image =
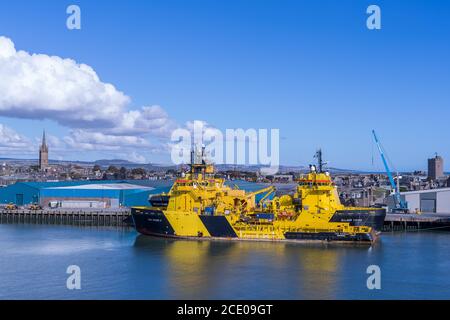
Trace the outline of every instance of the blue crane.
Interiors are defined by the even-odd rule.
[[[399,190],[392,174],[390,170],[384,154],[383,150],[376,134],[375,130],[372,130],[373,135],[376,143],[387,174],[391,185],[393,189],[394,193],[395,207],[395,212],[408,212],[407,204],[406,203],[401,197]]]

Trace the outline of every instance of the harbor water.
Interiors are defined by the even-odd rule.
[[[371,247],[354,245],[266,243],[260,242],[219,242],[172,240],[140,236],[132,228],[114,227],[86,227],[76,226],[9,223],[0,225],[0,299],[238,299],[450,299],[450,258],[450,232],[404,232],[383,234],[381,241]],[[81,290],[67,290],[67,268],[72,265],[79,266],[81,271]],[[381,270],[381,290],[368,290],[367,285],[367,267],[377,265]]]

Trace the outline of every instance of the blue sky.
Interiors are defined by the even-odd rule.
[[[0,34],[11,39],[17,50],[69,58],[92,67],[103,82],[110,83],[130,98],[129,109],[153,105],[160,105],[171,120],[181,125],[190,120],[203,120],[220,129],[233,128],[279,128],[281,137],[280,163],[292,165],[309,163],[316,148],[321,146],[332,167],[377,170],[383,168],[372,142],[371,129],[375,128],[398,170],[426,169],[426,158],[437,152],[449,160],[450,76],[450,3],[442,1],[260,1],[253,0],[231,1],[28,1],[0,2]],[[20,119],[9,113],[0,117],[0,123],[34,141],[45,127],[50,135],[61,139],[75,128],[59,124],[49,116],[47,120]],[[66,151],[55,147],[55,157],[70,159],[90,159],[122,157],[123,153],[93,148],[82,152]],[[366,29],[366,7],[371,4],[380,5],[382,17],[382,30],[373,31]],[[82,14],[82,29],[70,31],[65,26],[67,15],[65,11],[69,4],[79,4]],[[163,153],[150,152],[138,146],[136,152],[153,162],[168,162],[169,158]],[[5,149],[4,157],[19,152]],[[372,152],[377,162],[372,165]],[[157,140],[161,137],[146,137]]]

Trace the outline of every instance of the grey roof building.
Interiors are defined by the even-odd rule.
[[[442,188],[440,189],[422,190],[418,191],[406,192],[401,193],[402,198],[407,202],[408,208],[412,213],[416,212],[431,213],[450,213],[450,188]]]

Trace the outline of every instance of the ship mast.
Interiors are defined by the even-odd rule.
[[[196,146],[191,150],[191,156],[190,173],[193,178],[198,179],[200,174],[202,179],[213,176],[214,171],[213,166],[207,162],[206,155],[206,149],[204,145],[200,147]]]
[[[317,166],[318,172],[318,173],[322,173],[323,171],[323,166],[324,164],[322,158],[322,150],[320,149],[318,149],[316,153],[315,158],[317,158],[318,164],[318,168]]]

